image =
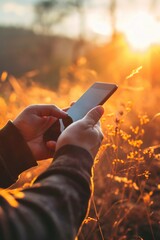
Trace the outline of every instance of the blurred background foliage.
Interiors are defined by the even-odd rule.
[[[45,1],[33,1],[31,6],[33,15],[31,23],[27,27],[22,24],[1,24],[0,31],[0,73],[6,71],[16,77],[22,76],[25,72],[36,70],[36,73],[33,79],[41,83],[46,87],[57,88],[60,82],[62,69],[76,63],[77,59],[81,57],[85,57],[87,63],[87,67],[96,72],[101,80],[118,83],[124,80],[130,73],[134,69],[143,66],[143,70],[139,72],[139,76],[149,80],[151,84],[158,85],[159,77],[158,65],[159,59],[159,46],[153,47],[151,42],[148,48],[146,48],[144,53],[143,49],[134,50],[126,37],[126,33],[117,29],[117,12],[120,6],[118,5],[119,1],[113,0],[108,1],[72,0],[65,1],[47,0]],[[87,25],[89,11],[102,8],[108,17],[105,20],[101,34],[88,30]],[[96,27],[96,31],[100,30],[101,26],[97,24],[93,14],[90,22]],[[19,5],[12,5],[8,3],[8,7],[11,11]],[[150,8],[154,6],[157,1],[150,1]],[[104,25],[106,25],[106,29],[111,28],[107,36]],[[70,21],[67,29],[63,23]],[[57,34],[57,29],[60,29],[60,34]],[[23,0],[18,2],[23,4]],[[135,38],[139,38],[135,33]],[[125,11],[127,11],[127,6]]]

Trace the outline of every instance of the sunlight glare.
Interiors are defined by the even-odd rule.
[[[97,18],[97,17],[93,15],[89,20],[88,24],[90,29],[95,33],[101,35],[106,36],[110,36],[111,34],[111,28],[110,24],[105,23],[108,21],[104,21],[104,19]]]
[[[153,15],[145,11],[139,11],[139,12],[125,16],[121,16],[121,20],[118,17],[116,25],[117,31],[122,32],[125,34],[127,41],[131,47],[135,50],[144,51],[152,45],[160,43],[160,24]],[[89,25],[89,29],[95,33],[101,35],[102,37],[106,36],[111,36],[112,32],[111,25],[109,19],[106,19],[101,16],[102,17],[97,18],[94,14],[89,20],[88,27]]]
[[[132,48],[136,50],[140,50],[144,51],[145,50],[149,47],[154,44],[160,43],[160,25],[153,16],[146,12],[139,12],[133,16],[129,19],[128,20],[126,27],[124,28],[124,32],[126,36],[127,40],[132,47]]]

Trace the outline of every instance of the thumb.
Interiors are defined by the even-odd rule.
[[[96,106],[96,107],[92,109],[88,112],[84,118],[84,120],[88,122],[90,124],[94,126],[94,125],[98,123],[98,122],[102,116],[104,112],[104,108],[101,106]]]

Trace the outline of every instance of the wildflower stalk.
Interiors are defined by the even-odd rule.
[[[97,223],[99,230],[102,240],[105,240],[103,234],[102,229],[100,223],[98,214],[96,206],[93,195],[92,198],[92,200],[95,213],[97,221]]]

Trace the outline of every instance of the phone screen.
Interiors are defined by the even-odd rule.
[[[118,85],[107,83],[96,82],[81,96],[73,106],[71,106],[67,112],[68,113],[68,117],[63,119],[57,120],[44,134],[44,141],[54,140],[56,141],[59,136],[64,129],[73,122],[79,120],[85,116],[87,112],[97,105],[102,105],[116,90]]]
[[[98,105],[101,104],[102,98],[103,100],[110,91],[102,88],[91,87],[72,107],[67,111],[68,115],[72,118],[73,122],[78,120],[84,117],[89,110]]]

